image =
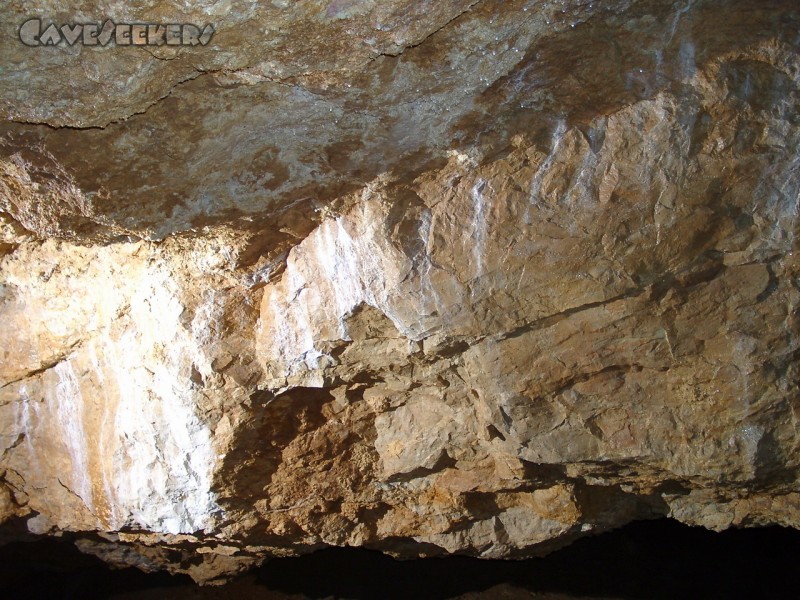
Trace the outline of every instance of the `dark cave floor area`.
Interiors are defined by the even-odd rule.
[[[0,545],[0,598],[141,599],[266,599],[270,600],[337,599],[370,600],[423,599],[493,600],[610,598],[619,599],[762,599],[797,598],[798,591],[797,569],[800,558],[800,531],[776,527],[736,530],[717,533],[665,520],[636,522],[617,530],[582,540],[543,558],[520,561],[494,561],[455,557],[399,561],[372,551],[353,549],[329,549],[299,558],[275,559],[222,587],[198,587],[187,577],[144,573],[135,569],[111,570],[96,558],[81,554],[71,543],[54,539]]]

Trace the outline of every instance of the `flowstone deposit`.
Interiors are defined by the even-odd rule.
[[[145,1],[132,8],[98,2],[70,9],[9,3],[2,10],[0,97],[5,117],[0,127],[0,518],[47,536],[69,531],[80,548],[115,564],[185,573],[211,584],[267,559],[332,546],[362,546],[405,557],[458,553],[498,559],[544,554],[585,535],[660,515],[713,529],[772,524],[800,527],[799,347],[800,260],[795,256],[800,205],[800,14],[794,1],[542,1],[394,2],[199,3],[192,13]],[[212,23],[216,33],[207,45],[181,47],[28,47],[14,29],[33,16],[49,22]]]

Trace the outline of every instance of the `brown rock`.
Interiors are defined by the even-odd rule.
[[[187,573],[200,582],[217,583],[266,559],[334,545],[365,546],[403,557],[452,553],[513,558],[546,553],[581,536],[660,514],[713,529],[778,524],[798,528],[798,372],[800,268],[797,257],[800,64],[795,38],[800,20],[793,2],[619,1],[599,3],[451,2],[276,2],[173,12],[156,2],[107,14],[98,3],[27,14],[18,2],[5,6],[0,93],[5,118],[0,148],[0,520],[24,517],[33,533],[83,532],[80,548],[114,564]],[[209,45],[190,47],[28,47],[16,39],[18,25],[33,15],[68,24],[88,13],[99,21],[213,23],[216,32]]]

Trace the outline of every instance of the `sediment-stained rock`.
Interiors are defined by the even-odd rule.
[[[272,556],[302,553],[330,545],[365,546],[403,557],[455,553],[505,559],[545,553],[582,536],[660,514],[713,529],[771,524],[800,526],[798,379],[800,264],[795,256],[800,205],[798,11],[792,2],[426,2],[280,2],[180,13],[148,5],[137,9],[91,6],[101,16],[129,22],[215,22],[215,38],[202,48],[26,47],[8,25],[30,15],[14,3],[5,10],[3,51],[12,66],[0,78],[5,115],[0,176],[0,520],[23,519],[34,534],[76,533],[80,548],[116,564],[188,573],[199,582],[216,582]],[[79,21],[86,12],[47,12],[58,23]]]

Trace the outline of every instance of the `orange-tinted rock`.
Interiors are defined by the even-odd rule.
[[[83,532],[80,547],[115,564],[188,573],[198,581],[214,582],[269,558],[335,545],[365,546],[403,557],[449,553],[511,558],[546,553],[581,536],[659,514],[714,529],[775,523],[798,528],[798,373],[800,266],[797,258],[800,67],[796,34],[800,18],[792,2],[582,2],[396,2],[277,2],[173,14],[159,4],[103,16],[125,21],[214,22],[217,31],[209,45],[190,48],[30,48],[8,35],[0,43],[13,68],[0,75],[4,115],[0,176],[0,519],[25,519],[32,533]],[[6,29],[27,15],[14,3],[3,9]],[[59,23],[78,18],[64,8]]]

